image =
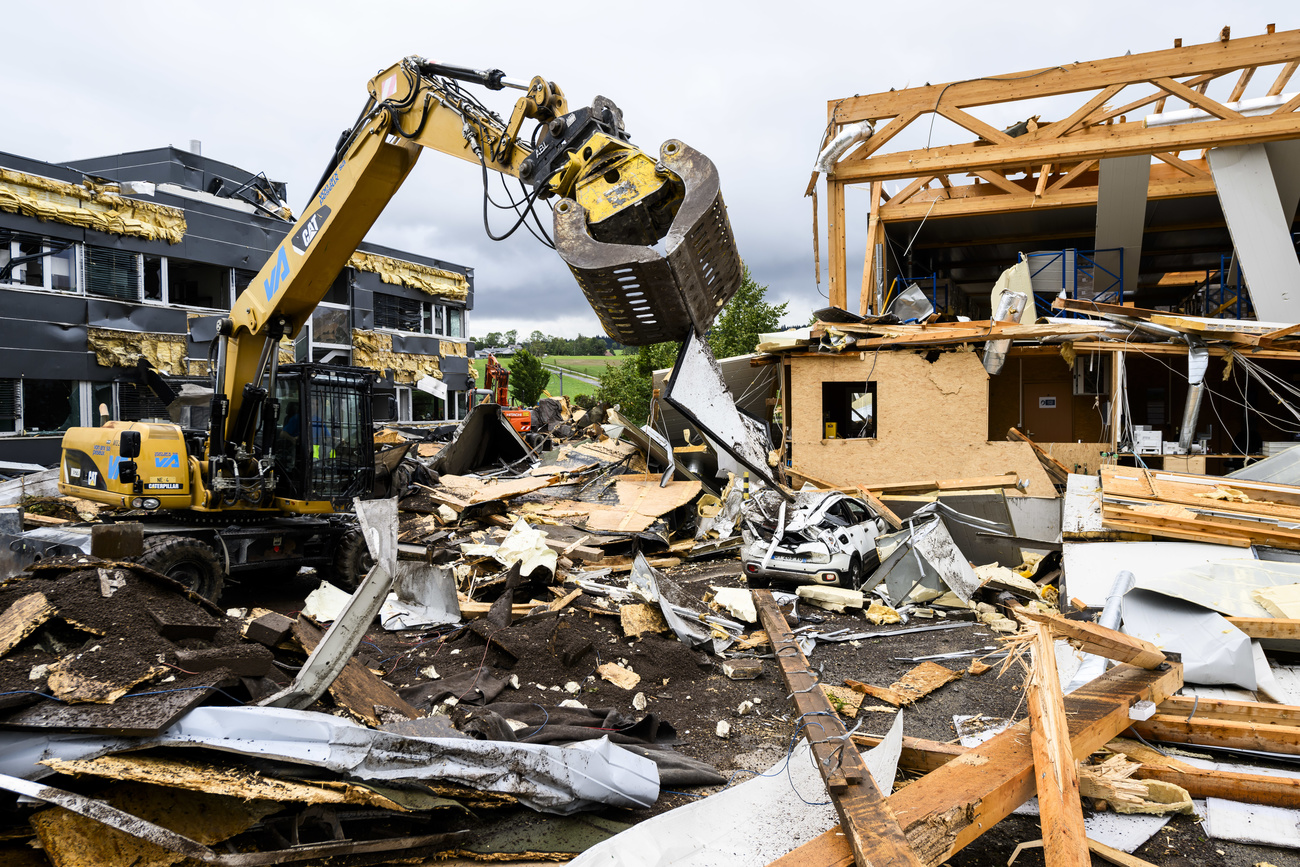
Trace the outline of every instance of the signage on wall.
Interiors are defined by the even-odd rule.
[[[1057,405],[1057,399],[1054,395],[1049,397],[1038,397],[1038,409],[1054,409]]]

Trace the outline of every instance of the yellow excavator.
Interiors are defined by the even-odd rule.
[[[552,205],[553,246],[570,268],[609,335],[630,346],[701,335],[741,284],[741,265],[712,161],[679,141],[669,140],[653,156],[630,143],[619,108],[605,97],[572,111],[559,87],[539,76],[527,82],[507,78],[501,70],[478,70],[409,57],[382,72],[368,83],[369,97],[355,124],[345,131],[308,207],[217,328],[212,362],[213,390],[207,429],[188,429],[172,424],[117,422],[68,430],[64,438],[59,489],[66,494],[133,510],[128,519],[145,523],[144,563],[180,580],[206,597],[217,599],[227,576],[237,579],[316,567],[348,587],[364,576],[366,552],[346,509],[354,496],[367,496],[373,483],[374,451],[370,404],[371,373],[361,369],[311,363],[280,366],[277,352],[282,338],[296,336],[426,147],[479,165],[486,186],[489,171],[520,179],[523,195],[514,229],[530,219],[541,228],[535,205],[540,200]],[[503,121],[467,85],[526,91]]]

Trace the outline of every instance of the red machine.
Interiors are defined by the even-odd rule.
[[[502,407],[502,416],[507,419],[513,428],[520,433],[528,433],[531,429],[531,411],[527,409],[509,407],[508,385],[509,371],[497,361],[494,355],[489,355],[486,365],[485,377],[488,395],[485,401],[495,403]]]

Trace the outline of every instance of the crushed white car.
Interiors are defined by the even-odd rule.
[[[768,586],[773,583],[830,585],[855,589],[880,565],[874,539],[885,529],[884,523],[864,501],[835,492],[807,491],[798,493],[791,504],[774,491],[762,490],[747,502],[742,513],[743,546],[741,552],[742,569],[751,586]]]

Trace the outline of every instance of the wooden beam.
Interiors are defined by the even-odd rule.
[[[1277,340],[1286,337],[1295,335],[1300,332],[1300,323],[1271,331],[1261,335],[1261,339],[1268,340]]]
[[[1266,640],[1300,640],[1300,619],[1227,617],[1228,621],[1253,639]]]
[[[897,493],[909,491],[944,491],[1015,487],[1019,479],[1015,472],[1001,475],[973,478],[941,480],[923,480],[910,482],[873,485],[861,489],[869,490],[878,495],[882,493]]]
[[[1206,96],[1201,92],[1171,78],[1153,78],[1152,83],[1164,89],[1172,95],[1186,101],[1189,105],[1203,110],[1217,117],[1226,120],[1242,121],[1246,119],[1244,115]]]
[[[829,278],[828,294],[831,306],[847,309],[847,284],[845,205],[845,185],[837,180],[828,178],[826,186],[827,192],[828,252]]]
[[[1082,106],[1062,121],[1048,125],[1040,129],[1038,137],[1053,138],[1067,135],[1090,115],[1127,87],[1125,83],[1111,84],[1103,89]]]
[[[1274,112],[1273,115],[1281,115],[1289,113],[1294,113],[1300,106],[1300,93],[1299,93],[1289,101]]]
[[[1162,161],[1182,171],[1189,176],[1202,180],[1212,180],[1211,174],[1203,168],[1196,166],[1170,153],[1156,153],[1152,155]]]
[[[1036,788],[1040,811],[1040,823],[1044,831],[1046,863],[1049,867],[1087,867],[1091,863],[1088,855],[1075,758],[1072,754],[1051,629],[1040,622],[1035,628],[1034,659],[1025,696],[1031,722],[1030,730]]]
[[[1074,642],[1078,642],[1082,650],[1108,659],[1129,663],[1145,669],[1155,669],[1166,662],[1166,656],[1152,643],[1099,625],[1095,623],[1070,620],[1060,616],[1049,615],[1027,608],[1017,608],[1016,614],[1047,628],[1053,633]]]
[[[1052,165],[1049,163],[1043,165],[1039,171],[1038,180],[1034,192],[1035,198],[1042,198],[1051,175]]]
[[[1293,59],[1283,66],[1274,82],[1267,91],[1267,96],[1276,96],[1281,95],[1286,86],[1300,65],[1300,60]]]
[[[1058,460],[1049,454],[1038,444],[1014,427],[1007,430],[1006,439],[1011,442],[1023,442],[1029,445],[1045,470],[1055,483],[1064,484],[1068,481],[1069,469]]]
[[[1054,192],[1063,188],[1080,175],[1097,165],[1099,161],[1095,160],[1085,160],[1079,162],[1063,176],[1048,188],[1048,192]]]
[[[930,175],[917,178],[901,190],[891,198],[891,203],[897,205],[906,201],[922,189],[932,181],[936,179],[936,175]],[[873,200],[873,205],[877,204]],[[876,208],[878,214],[878,205]]]
[[[1134,778],[1158,780],[1183,787],[1194,798],[1219,797],[1254,804],[1279,806],[1292,809],[1300,808],[1300,779],[1200,769],[1127,738],[1117,738],[1104,745],[1108,751],[1125,754],[1131,760],[1142,764],[1134,774]],[[899,763],[900,768],[928,774],[965,755],[969,749],[958,745],[904,736]],[[869,748],[879,745],[882,738],[870,735],[853,735],[854,743]]]
[[[862,486],[858,486],[858,493],[869,506],[895,530],[901,529],[903,525],[902,520],[877,497],[875,493]]]
[[[1257,68],[1254,65],[1243,69],[1226,102],[1233,103],[1238,102],[1243,95]]]
[[[842,158],[841,163],[863,160],[878,150],[915,120],[922,112],[918,109],[910,109],[890,120],[888,124],[871,135],[859,148]]]
[[[787,687],[791,692],[802,721],[815,714],[815,723],[804,722],[803,729],[840,819],[844,835],[859,867],[922,867],[903,832],[886,797],[877,787],[842,722],[819,685],[770,591],[757,590],[752,595]]]
[[[869,215],[859,302],[859,313],[864,316],[874,313],[881,313],[884,301],[884,277],[886,273],[887,238],[884,225],[881,217],[883,184],[876,182],[871,185],[871,211]],[[881,271],[881,282],[877,283],[877,270]]]
[[[1031,196],[1033,192],[1013,182],[1000,173],[992,171],[978,171],[973,174],[983,179],[1014,196]]]
[[[891,795],[889,801],[915,851],[926,865],[940,865],[1034,795],[1033,756],[1026,720]],[[1072,753],[1076,759],[1086,757],[1130,725],[1129,706],[1142,699],[1158,703],[1182,687],[1182,666],[1170,663],[1168,669],[1151,672],[1121,663],[1064,699]],[[770,867],[836,867],[852,863],[852,850],[838,828],[834,828],[774,862]]]
[[[920,150],[893,152],[842,168],[836,175],[837,179],[848,182],[910,178],[929,173],[950,173],[1007,170],[1046,162],[1068,163],[1080,160],[1109,158],[1278,141],[1300,137],[1300,118],[1290,110],[1239,120],[1223,120],[1155,127],[1132,123],[1096,127],[1077,135],[1053,139],[1024,141],[1017,139],[1010,145],[959,144]]]
[[[1146,740],[1263,751],[1291,755],[1300,755],[1300,725],[1270,725],[1249,721],[1237,721],[1194,718],[1157,713],[1148,720],[1134,724],[1134,729]]]
[[[1095,90],[1119,83],[1134,84],[1149,81],[1154,77],[1179,77],[1206,74],[1222,75],[1250,66],[1264,66],[1289,62],[1300,56],[1300,30],[1238,38],[1225,43],[1216,42],[1038,69],[967,81],[943,83],[830,101],[837,124],[896,116],[916,106],[938,106],[941,97],[944,104],[962,108]]]
[[[936,112],[973,133],[994,144],[1010,145],[1015,140],[1008,134],[991,126],[985,122],[951,105],[945,105],[936,108]]]

